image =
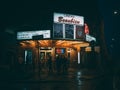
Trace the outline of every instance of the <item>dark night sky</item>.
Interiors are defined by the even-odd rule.
[[[120,10],[120,0],[37,0],[39,1],[33,0],[0,0],[0,31],[4,31],[7,28],[21,26],[25,27],[25,26],[29,27],[34,26],[34,27],[38,27],[41,29],[51,29],[52,25],[53,12],[65,13],[77,15],[84,16],[85,20],[87,23],[92,25],[95,22],[102,18],[104,22],[105,39],[106,39],[108,47],[109,45],[110,47],[111,40],[113,37],[113,33],[117,32],[118,36],[120,32]],[[115,15],[113,12],[116,10],[118,10],[118,14]],[[120,35],[119,37],[116,38],[120,38]],[[118,50],[118,48],[115,49]],[[114,36],[116,36],[115,34]],[[120,43],[120,40],[119,41]]]
[[[34,26],[39,27],[42,29],[48,29],[53,26],[52,25],[53,17],[53,12],[67,13],[69,14],[80,15],[85,17],[85,22],[89,23],[87,24],[92,24],[95,20],[95,22],[101,18],[101,16],[104,20],[105,26],[105,33],[108,32],[107,30],[109,29],[109,33],[112,33],[113,30],[112,29],[116,27],[115,25],[119,23],[118,18],[120,15],[117,16],[117,17],[113,14],[114,10],[119,9],[119,14],[120,12],[120,5],[119,7],[120,1],[118,0],[80,0],[37,0],[0,0],[0,26],[1,30],[6,28],[8,27],[25,26]],[[115,19],[116,18],[118,19]]]
[[[111,18],[113,19],[112,15],[114,10],[117,8],[119,8],[120,10],[119,4],[119,0],[84,0],[37,0],[39,1],[35,0],[0,0],[0,26],[6,27],[8,26],[32,24],[39,24],[44,27],[44,25],[48,24],[52,21],[53,13],[53,12],[57,12],[73,14],[78,15],[84,16],[86,21],[94,21],[94,19],[98,18],[97,16],[102,14],[103,15],[105,20],[107,20]],[[102,11],[100,12],[99,13],[99,8]]]
[[[37,0],[39,1],[33,0],[1,0],[0,3],[0,26],[1,30],[4,29],[11,27],[22,26],[27,26],[32,27],[30,26],[38,27],[41,29],[51,29],[52,25],[53,17],[53,12],[67,13],[70,14],[79,15],[84,16],[85,20],[88,24],[92,24],[98,20],[102,17],[104,21],[105,26],[105,30],[106,38],[110,39],[109,38],[113,32],[114,30],[112,29],[116,28],[117,31],[119,31],[118,27],[119,21],[118,17],[120,16],[120,5],[119,7],[120,1],[118,0],[80,0]],[[117,15],[117,16],[113,14],[114,10],[119,10],[119,15]]]
[[[29,25],[33,24],[37,25],[37,24],[44,28],[47,26],[48,27],[49,27],[48,25],[52,22],[53,12],[67,13],[70,14],[80,15],[85,17],[86,21],[88,20],[91,21],[96,18],[94,17],[99,15],[95,15],[95,13],[98,14],[97,1],[93,0],[91,3],[91,0],[41,0],[37,1],[33,0],[15,0],[14,1],[8,0],[4,0],[0,2],[1,9],[0,22],[2,26],[6,27],[10,26],[28,25],[29,23]]]
[[[106,0],[99,0],[99,5],[101,10],[102,16],[103,14],[104,26],[104,30],[105,36],[106,46],[110,55],[111,56],[112,56],[117,59],[120,60],[117,58],[120,58],[119,56],[120,50],[120,0],[110,0],[109,2]],[[117,12],[115,15],[114,12],[117,11]]]

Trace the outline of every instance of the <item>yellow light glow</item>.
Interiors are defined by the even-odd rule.
[[[24,41],[20,42],[22,43],[22,46],[27,47],[35,47],[37,43],[37,46],[39,44],[40,47],[54,47],[52,46],[57,47],[63,47],[76,48],[78,50],[81,48],[79,47],[84,47],[89,46],[89,43],[78,41],[74,41],[60,40],[38,40],[38,43],[37,42],[33,40],[28,40],[30,41]]]

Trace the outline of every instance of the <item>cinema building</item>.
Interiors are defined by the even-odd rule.
[[[17,32],[17,41],[19,44],[19,46],[17,48],[17,58],[22,57],[25,63],[26,63],[26,58],[28,55],[29,59],[29,63],[33,63],[38,64],[40,60],[40,62],[47,62],[47,58],[49,54],[50,55],[52,56],[52,61],[56,61],[55,60],[58,55],[62,55],[66,56],[68,60],[72,63],[75,62],[78,64],[85,63],[85,62],[82,58],[82,54],[85,52],[91,51],[90,45],[89,42],[93,40],[95,41],[96,40],[95,38],[90,36],[86,26],[84,23],[84,17],[75,15],[68,14],[54,13],[54,17],[53,30],[41,30],[29,31],[25,31]],[[97,48],[96,51],[98,50]]]

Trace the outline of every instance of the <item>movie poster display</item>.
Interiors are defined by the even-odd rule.
[[[81,39],[85,38],[84,29],[84,28],[85,27],[76,25],[76,39]]]
[[[32,51],[30,50],[25,50],[25,64],[32,64]]]
[[[74,37],[74,26],[69,24],[66,24],[65,27],[65,38],[68,38],[73,39]]]
[[[63,24],[54,23],[53,27],[54,25],[53,29],[54,27],[54,38],[63,38]]]

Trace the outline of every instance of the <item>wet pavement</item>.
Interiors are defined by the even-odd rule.
[[[0,87],[0,90],[10,90],[8,89],[13,90],[113,90],[112,87],[112,83],[111,79],[110,79],[106,77],[103,78],[89,79],[80,80],[76,81],[78,80],[64,81],[46,81],[46,82],[44,81],[31,83],[29,82],[25,82],[19,83],[21,82],[17,83],[19,82],[16,83],[15,82],[13,83],[7,83]]]
[[[89,70],[83,69],[85,70],[79,70],[69,69],[68,73],[60,73],[58,74],[54,72],[53,73],[49,73],[45,71],[41,72],[42,73],[37,72],[31,73],[16,73],[15,75],[11,74],[11,76],[5,79],[1,79],[0,84],[0,90],[113,90],[113,82],[113,78],[111,74],[109,73],[106,74],[98,71],[96,70]],[[114,89],[114,90],[118,90],[116,89]]]

